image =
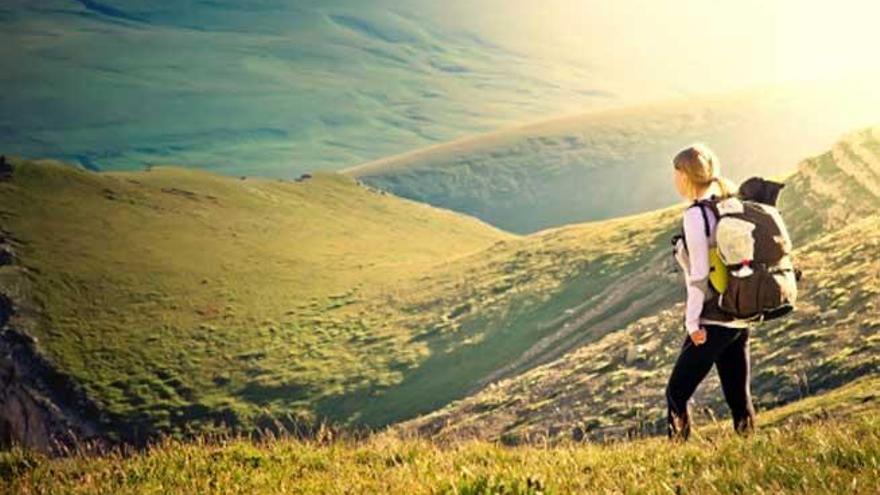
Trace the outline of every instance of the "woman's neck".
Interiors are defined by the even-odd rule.
[[[709,186],[699,193],[693,199],[695,201],[703,199],[707,199],[714,194],[716,195],[720,194],[714,182]]]

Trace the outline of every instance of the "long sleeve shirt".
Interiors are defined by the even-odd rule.
[[[709,278],[710,268],[709,253],[710,247],[715,245],[715,228],[717,221],[712,211],[707,208],[705,221],[699,206],[686,209],[683,218],[683,227],[686,243],[686,262],[684,266],[687,294],[685,316],[685,328],[691,334],[699,329],[702,324],[716,324],[731,327],[745,327],[749,325],[748,320],[716,321],[701,317],[704,302],[709,292]],[[708,220],[710,236],[706,237],[705,224]]]
[[[687,293],[685,317],[685,325],[688,332],[692,333],[699,329],[701,312],[708,289],[708,278],[710,270],[709,255],[709,250],[711,238],[706,238],[703,215],[699,207],[693,207],[686,210],[683,217],[683,225],[688,255],[688,261],[689,271],[685,273]],[[710,233],[714,235],[715,218],[711,213],[707,212]]]

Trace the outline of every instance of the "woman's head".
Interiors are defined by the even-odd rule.
[[[701,143],[696,143],[678,152],[673,159],[673,164],[675,172],[675,185],[680,195],[686,199],[693,200],[702,196],[712,187],[716,187],[715,194],[723,198],[733,196],[735,187],[733,183],[721,175],[721,164],[709,147]]]

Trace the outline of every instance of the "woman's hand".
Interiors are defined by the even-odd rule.
[[[707,338],[707,333],[704,327],[700,327],[700,328],[689,335],[693,343],[698,346],[706,342]]]

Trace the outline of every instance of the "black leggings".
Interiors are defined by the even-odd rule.
[[[751,399],[750,386],[749,330],[712,325],[703,325],[707,333],[707,340],[697,347],[687,335],[668,382],[666,393],[668,408],[668,437],[687,439],[690,432],[690,422],[687,404],[699,384],[706,376],[714,363],[718,372],[724,396],[731,411],[735,430],[740,433],[750,432],[754,427],[754,418],[755,414]]]

